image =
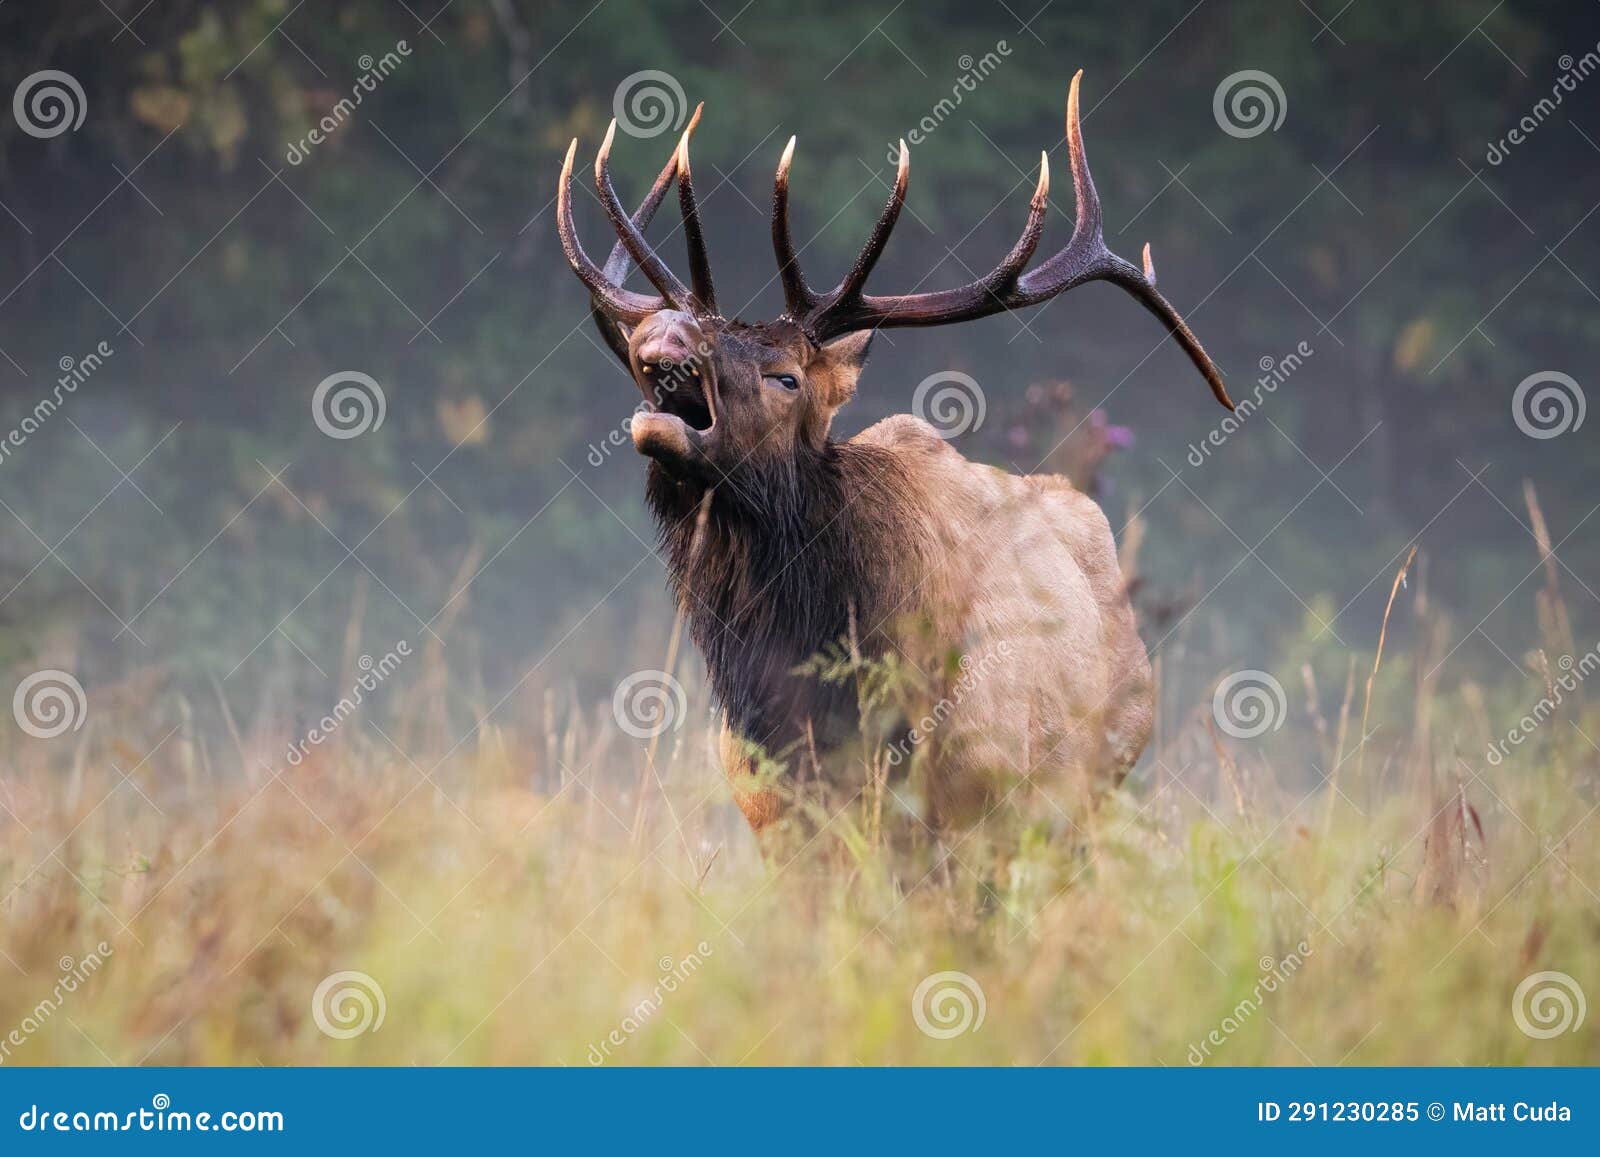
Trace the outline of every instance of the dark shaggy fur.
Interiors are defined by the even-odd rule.
[[[875,447],[829,442],[819,451],[804,449],[782,461],[743,465],[715,487],[703,529],[697,516],[703,489],[677,481],[655,463],[650,466],[647,493],[667,555],[671,585],[690,622],[692,637],[706,659],[713,688],[735,734],[778,755],[805,738],[808,720],[818,748],[830,747],[855,730],[857,710],[854,688],[794,674],[794,668],[829,645],[849,637],[853,612],[861,651],[869,658],[884,653],[888,620],[911,612],[926,538],[913,487],[894,455]]]

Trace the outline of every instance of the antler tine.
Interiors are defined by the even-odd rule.
[[[1069,87],[1066,120],[1066,129],[1076,208],[1074,232],[1074,241],[1080,232],[1095,238],[1103,250],[1102,209],[1087,162],[1083,142],[1080,117],[1080,88],[1083,70],[1079,69],[1074,75]]]
[[[1154,268],[1146,245],[1143,270],[1110,252],[1104,244],[1101,206],[1085,156],[1080,120],[1081,69],[1072,79],[1067,102],[1066,133],[1076,201],[1075,227],[1068,244],[1029,273],[1021,272],[1036,248],[1042,228],[1049,183],[1047,158],[1042,158],[1040,176],[1023,233],[1010,252],[990,274],[958,288],[913,295],[864,296],[858,292],[880,251],[903,199],[906,162],[904,151],[897,189],[854,271],[827,299],[813,299],[800,321],[814,342],[863,328],[929,326],[969,320],[1035,305],[1089,281],[1104,280],[1120,286],[1165,323],[1225,408],[1234,409],[1219,371],[1174,307],[1155,288]]]
[[[1066,119],[1066,132],[1076,205],[1073,234],[1065,248],[1019,279],[1018,289],[1028,305],[1040,301],[1108,271],[1117,260],[1104,245],[1101,207],[1084,152],[1079,112],[1080,69],[1073,77],[1069,90]]]
[[[676,148],[664,166],[633,216],[633,225],[642,233],[650,223],[677,175],[679,157]],[[619,239],[614,243],[603,269],[608,279],[618,284],[622,284],[629,267],[630,258],[625,244]],[[690,121],[691,130],[698,120],[700,113],[698,108]]]
[[[1048,155],[1042,152],[1039,180],[1030,201],[1029,214],[1018,240],[997,267],[985,276],[958,288],[913,295],[870,295],[846,299],[834,293],[825,300],[817,300],[801,322],[814,341],[824,341],[833,336],[860,328],[928,326],[983,317],[1031,303],[1021,301],[1017,287],[1020,273],[1034,253],[1041,236],[1047,209],[1050,180]]]
[[[1030,202],[1029,214],[1022,233],[1015,245],[986,281],[985,291],[991,296],[1012,288],[1035,251],[1042,232],[1047,209],[1050,179],[1048,153],[1041,151],[1039,180]]]
[[[1218,402],[1231,411],[1235,406],[1228,394],[1221,373],[1196,336],[1178,312],[1155,287],[1155,273],[1148,242],[1143,253],[1144,271],[1140,271],[1127,262],[1113,256],[1119,267],[1105,278],[1127,290],[1150,312],[1165,323],[1171,336],[1175,338],[1206,381]]]
[[[1158,291],[1149,243],[1142,248],[1142,270],[1109,251],[1104,244],[1101,205],[1091,177],[1083,145],[1079,106],[1080,68],[1069,89],[1067,116],[1067,135],[1077,202],[1077,215],[1072,241],[1059,257],[1069,259],[1061,273],[1052,274],[1053,259],[1021,279],[1018,287],[1026,294],[1029,280],[1036,277],[1052,282],[1064,273],[1064,281],[1040,289],[1047,297],[1093,279],[1108,280],[1130,292],[1150,313],[1162,320],[1209,385],[1217,401],[1230,410],[1234,409],[1220,372],[1177,310]]]
[[[1143,271],[1109,251],[1104,243],[1101,206],[1085,156],[1080,119],[1081,68],[1074,76],[1069,90],[1066,129],[1076,202],[1076,218],[1073,236],[1064,250],[1018,281],[1018,288],[1025,304],[1041,301],[1091,280],[1107,280],[1124,288],[1152,314],[1164,322],[1208,384],[1219,403],[1230,410],[1234,408],[1219,371],[1181,315],[1155,288],[1155,272],[1148,243],[1143,247]]]
[[[688,251],[693,296],[698,310],[715,316],[717,308],[709,260],[693,188],[689,152],[690,140],[704,106],[703,101],[696,109],[680,140],[677,153],[678,182],[680,205]]]
[[[672,307],[682,309],[688,304],[690,295],[688,290],[653,251],[622,205],[610,177],[609,158],[617,123],[613,118],[595,161],[595,182],[603,204],[619,237],[636,264]]]
[[[640,203],[632,218],[634,225],[641,233],[648,227],[676,176],[678,156],[675,149],[649,191]],[[591,295],[591,315],[602,338],[619,359],[626,364],[629,360],[627,337],[626,331],[613,321],[598,298]],[[624,285],[630,264],[630,257],[624,244],[619,240],[614,243],[602,271],[606,280],[617,286]]]
[[[904,204],[909,180],[909,152],[902,138],[899,142],[899,153],[896,178],[887,202],[873,230],[851,269],[839,285],[829,296],[829,301],[843,303],[856,299],[884,249]]]
[[[814,309],[822,298],[808,286],[792,242],[788,218],[789,174],[797,139],[791,136],[783,152],[775,176],[772,215],[772,239],[788,312],[797,319]]]
[[[626,324],[636,324],[650,314],[666,308],[667,302],[662,298],[636,293],[622,288],[617,278],[607,273],[613,263],[608,260],[606,271],[596,267],[584,250],[578,237],[572,212],[571,195],[572,170],[578,142],[575,137],[566,154],[558,184],[558,231],[564,253],[570,266],[589,290],[595,303],[609,315]]]

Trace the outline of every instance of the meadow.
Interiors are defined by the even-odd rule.
[[[497,714],[481,701],[476,727],[449,743],[436,715],[453,674],[430,646],[388,675],[384,692],[313,745],[241,729],[225,700],[188,700],[149,681],[95,690],[82,728],[45,740],[14,735],[0,777],[0,1061],[6,1064],[438,1065],[1596,1064],[1600,1048],[1574,1002],[1600,990],[1600,854],[1594,836],[1600,716],[1582,697],[1594,657],[1569,634],[1559,571],[1544,541],[1547,567],[1524,644],[1534,681],[1489,691],[1467,682],[1441,687],[1452,632],[1427,597],[1428,556],[1397,561],[1388,614],[1361,627],[1365,650],[1316,654],[1272,702],[1225,722],[1212,683],[1187,687],[1161,669],[1161,727],[1140,768],[1096,813],[1052,836],[1017,829],[1003,806],[978,828],[939,835],[918,827],[872,774],[828,804],[823,824],[764,858],[731,802],[714,757],[714,729],[698,687],[682,725],[646,741],[620,731],[609,704],[548,693],[540,709]],[[346,686],[368,667],[352,622]],[[689,673],[699,660],[684,652],[666,665]]]
[[[1600,87],[1595,4],[1283,3],[718,3],[714,0],[110,1],[0,6],[0,530],[0,782],[0,1065],[1543,1065],[1600,1064],[1600,765],[1598,456],[1583,421],[1600,332],[1600,213],[1594,188],[1600,121],[1575,94]],[[963,286],[1016,244],[1043,149],[1055,176],[1034,268],[1068,241],[1076,220],[1064,101],[1081,66],[1084,132],[1111,248],[1131,259],[1149,241],[1162,281],[1244,404],[1225,417],[1151,318],[1108,286],[966,326],[882,332],[840,437],[972,383],[956,446],[975,462],[1073,477],[1115,525],[1159,685],[1156,735],[1130,779],[1089,814],[1060,815],[1024,781],[976,828],[930,832],[916,808],[948,689],[910,669],[820,659],[875,705],[931,721],[902,781],[868,735],[836,792],[801,794],[803,824],[758,847],[723,782],[701,659],[674,628],[626,418],[639,399],[596,333],[558,238],[556,184],[571,139],[587,169],[613,118],[619,196],[637,201],[704,100],[693,174],[726,317],[771,318],[785,307],[770,241],[774,172],[792,135],[794,234],[819,289],[849,268],[897,177],[898,139],[910,136],[916,172],[895,239],[872,272],[872,294]],[[660,669],[679,681],[654,708],[625,726],[614,691]],[[614,232],[582,179],[578,228],[598,258]],[[682,214],[667,203],[649,236],[681,274]]]

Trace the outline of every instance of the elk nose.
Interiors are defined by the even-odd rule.
[[[690,319],[666,318],[659,315],[653,332],[648,333],[637,348],[636,356],[644,373],[650,376],[687,372],[699,377],[699,364],[708,352],[703,335]]]

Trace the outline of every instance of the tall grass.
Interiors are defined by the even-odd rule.
[[[1329,649],[1308,660],[1283,733],[1265,747],[1208,728],[1212,687],[1163,686],[1159,737],[1133,780],[1065,834],[1021,828],[1003,811],[976,829],[934,834],[898,812],[893,789],[869,760],[858,789],[830,799],[824,821],[764,860],[727,797],[710,726],[692,720],[654,746],[619,735],[606,704],[579,705],[561,697],[480,718],[465,740],[450,738],[438,707],[448,693],[472,698],[426,646],[386,694],[295,765],[283,758],[289,733],[139,687],[99,692],[87,727],[52,741],[15,739],[0,784],[0,1033],[32,1023],[3,1058],[10,1064],[1379,1064],[1600,1063],[1593,1025],[1542,1040],[1519,1029],[1512,994],[1532,972],[1563,971],[1600,999],[1600,850],[1594,837],[1600,717],[1571,695],[1498,766],[1483,755],[1510,719],[1471,683],[1442,691],[1436,669],[1449,637],[1425,596],[1426,556],[1389,606],[1411,641],[1362,656]],[[346,1039],[320,1030],[312,999],[327,976],[363,972],[383,995],[383,1023]],[[1547,679],[1576,648],[1552,567],[1527,644]],[[918,1026],[962,1010],[912,1003],[926,977],[959,971],[973,1026],[943,1040]],[[61,970],[106,943],[100,970],[55,1001]],[[1503,693],[1519,714],[1555,688],[1533,685]],[[1368,663],[1367,703],[1351,704]]]

